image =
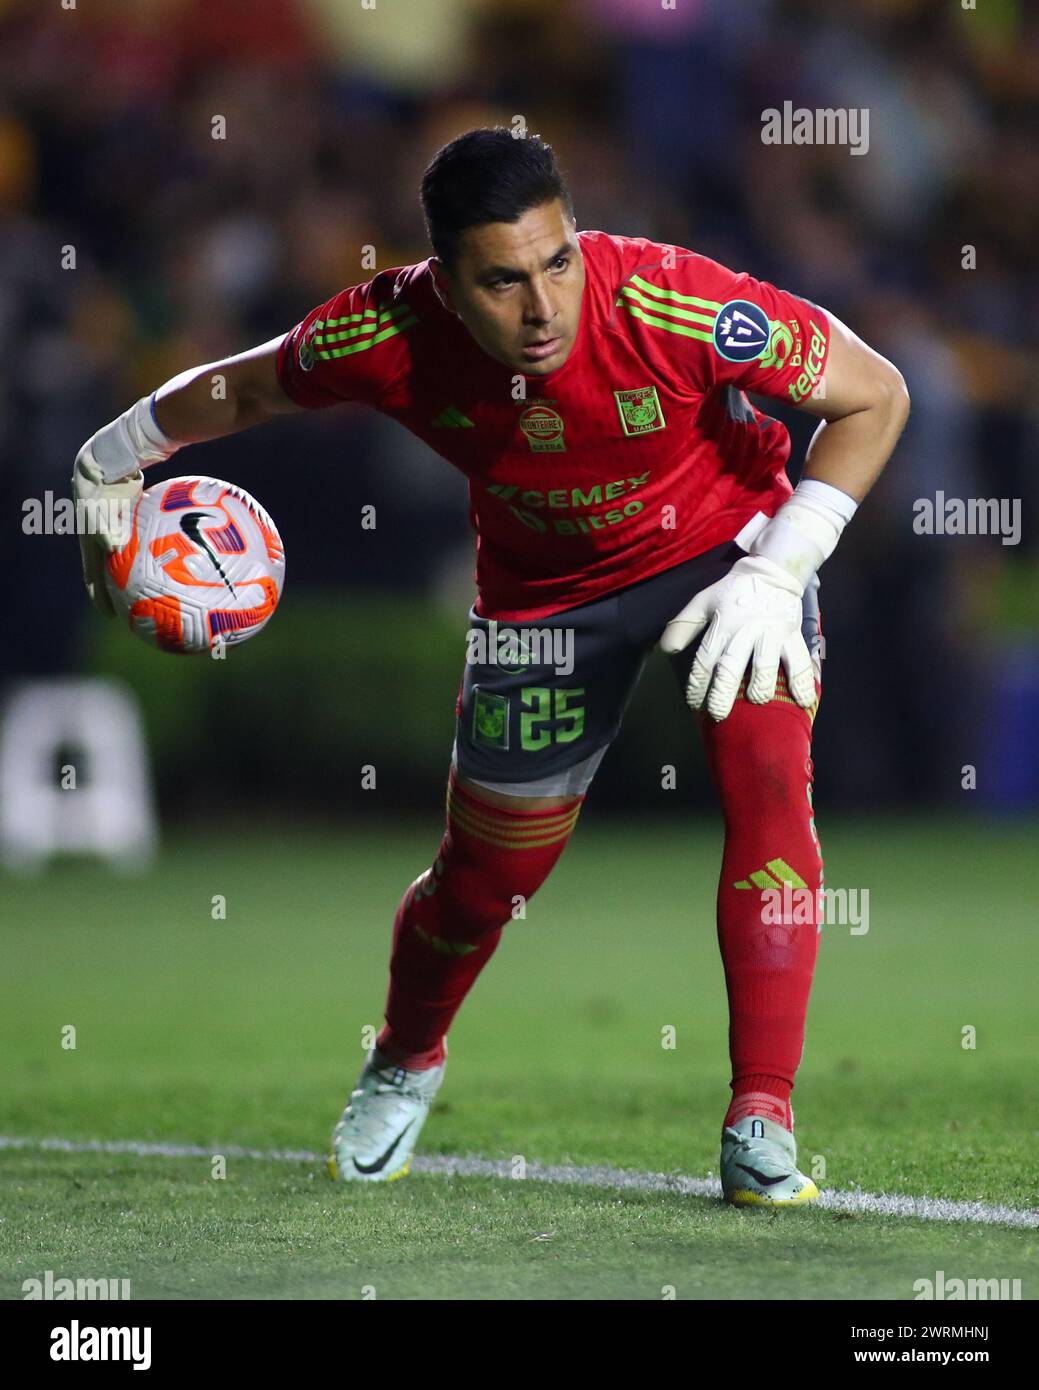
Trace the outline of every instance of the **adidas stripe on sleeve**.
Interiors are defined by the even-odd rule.
[[[377,408],[389,387],[399,378],[407,364],[407,355],[401,351],[404,335],[418,320],[406,301],[392,296],[392,278],[385,272],[365,284],[344,289],[306,316],[286,337],[278,353],[277,370],[283,388],[290,399],[307,408],[317,408],[354,400]]]
[[[671,373],[704,393],[715,386],[730,385],[797,405],[816,390],[824,372],[831,329],[825,312],[814,304],[743,273],[733,272],[711,259],[679,250],[675,265],[643,266],[621,286],[617,307],[643,325],[642,339],[648,348],[663,356]]]

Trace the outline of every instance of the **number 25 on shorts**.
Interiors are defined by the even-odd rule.
[[[544,687],[524,687],[521,691],[521,711],[520,722],[521,748],[526,751],[536,751],[547,747],[552,743],[570,743],[580,738],[584,732],[585,716],[584,706],[573,703],[577,698],[585,696],[585,688],[569,689],[555,689]]]

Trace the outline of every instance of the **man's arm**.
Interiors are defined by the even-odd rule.
[[[182,445],[219,438],[302,408],[285,395],[276,372],[280,337],[240,354],[186,371],[159,387],[152,397],[144,397],[121,416],[95,433],[81,448],[75,462],[72,484],[76,503],[86,503],[100,523],[92,530],[78,532],[85,586],[96,607],[106,616],[115,616],[103,578],[108,554],[125,542],[124,527],[144,486],[142,468],[171,457]]]
[[[788,688],[798,704],[810,708],[816,697],[812,661],[801,632],[803,588],[834,549],[844,528],[885,467],[909,415],[909,395],[900,372],[829,313],[830,347],[818,394],[804,397],[798,407],[823,419],[807,453],[803,476],[792,496],[750,542],[750,552],[721,580],[701,592],[669,623],[659,644],[667,653],[682,650],[703,632],[687,687],[687,702],[718,720],[728,716],[749,663],[752,667],[745,694],[751,703],[766,703],[774,697],[780,661],[786,672]]]
[[[90,438],[77,455],[72,489],[77,502],[120,504],[109,509],[125,519],[143,488],[143,468],[169,458],[180,446],[219,438],[300,409],[318,409],[349,401],[380,408],[386,388],[405,373],[411,361],[402,335],[418,321],[405,304],[394,297],[393,288],[401,267],[382,271],[367,282],[343,289],[315,308],[287,334],[245,352],[189,370],[168,381]],[[80,538],[87,590],[102,612],[111,611],[102,577],[109,551],[123,543],[121,531],[99,529]]]
[[[826,483],[848,494],[856,502],[861,502],[882,473],[908,418],[910,405],[906,384],[899,370],[859,338],[833,314],[826,311],[831,328],[828,359],[818,396],[809,396],[797,407],[824,420],[808,448],[802,477]]]
[[[265,422],[278,415],[297,411],[303,408],[288,397],[282,388],[276,369],[278,350],[284,339],[282,335],[264,344],[226,359],[191,369],[171,379],[154,392],[153,413],[155,421],[166,436],[179,444],[196,443],[222,437]]]

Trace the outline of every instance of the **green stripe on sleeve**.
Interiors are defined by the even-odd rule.
[[[701,324],[712,329],[718,315],[695,310],[684,309],[678,306],[660,302],[642,294],[631,286],[623,286],[621,292],[625,299],[633,300],[645,308],[679,319]]]
[[[713,342],[713,334],[647,313],[634,303],[626,301],[618,301],[629,313],[653,327],[661,328],[673,333],[698,339],[707,342]]]
[[[330,344],[370,333],[382,325],[391,323],[396,319],[410,312],[406,304],[379,311],[367,310],[362,314],[346,316],[342,318],[328,321],[323,325],[321,321],[317,321],[317,328],[330,327],[352,322],[358,325],[338,332],[316,331],[314,338],[314,347],[326,347]]]
[[[365,350],[399,333],[418,322],[416,315],[389,326],[376,333],[351,344],[336,348],[315,349],[315,356],[321,360],[336,359],[346,355]]]
[[[714,311],[714,316],[723,307],[720,302],[687,295],[652,284],[638,275],[632,275],[630,283],[636,285],[647,294],[659,299],[672,299],[679,303],[690,304]]]

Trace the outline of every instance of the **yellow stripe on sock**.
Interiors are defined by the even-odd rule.
[[[526,838],[541,838],[547,834],[555,834],[569,831],[576,822],[577,816],[575,812],[563,818],[549,822],[518,826],[473,814],[468,807],[457,804],[451,808],[451,819],[459,823],[463,822],[468,826],[506,838],[522,840]]]
[[[520,822],[513,821],[511,817],[498,816],[478,810],[459,798],[449,798],[448,813],[453,817],[464,815],[471,822],[486,828],[509,832],[526,833],[530,832],[539,833],[573,824],[579,814],[580,806],[560,811],[559,813]]]
[[[577,818],[576,812],[561,824],[548,827],[541,825],[512,829],[499,822],[485,821],[470,817],[467,809],[460,808],[456,805],[451,812],[452,823],[477,839],[505,848],[535,848],[544,847],[566,839],[569,835]]]

